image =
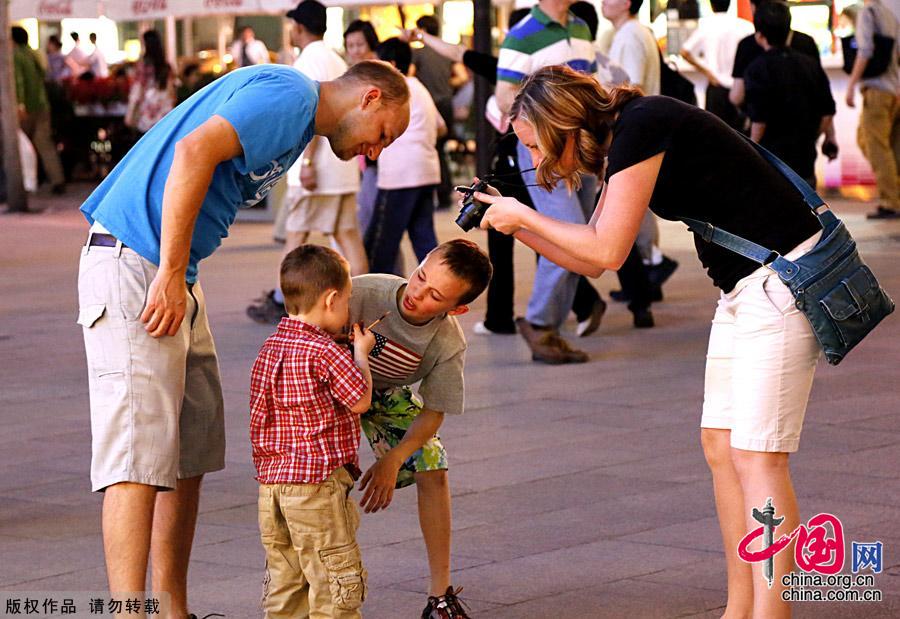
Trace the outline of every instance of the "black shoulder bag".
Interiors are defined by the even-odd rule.
[[[894,53],[895,39],[875,32],[873,39],[874,47],[873,55],[868,61],[862,77],[867,79],[879,76],[887,71]],[[843,69],[849,76],[852,72],[858,51],[858,44],[855,34],[841,38],[843,57]]]

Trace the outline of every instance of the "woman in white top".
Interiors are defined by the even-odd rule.
[[[365,235],[365,245],[372,273],[393,273],[403,232],[407,231],[419,262],[437,245],[433,222],[435,189],[440,182],[440,167],[436,145],[437,139],[446,133],[447,128],[430,95],[418,79],[408,76],[412,55],[409,45],[397,38],[391,38],[380,44],[376,50],[380,59],[392,64],[405,75],[410,92],[410,121],[407,130],[389,147],[383,150],[378,161],[378,195],[374,214]]]

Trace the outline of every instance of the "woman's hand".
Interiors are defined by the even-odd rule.
[[[474,198],[479,201],[490,205],[483,218],[480,227],[484,229],[492,228],[504,234],[511,235],[519,231],[523,227],[524,216],[530,209],[514,198],[479,192],[475,192]]]

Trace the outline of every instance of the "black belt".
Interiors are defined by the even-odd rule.
[[[111,247],[116,247],[119,241],[112,235],[103,233],[95,233],[90,234],[88,246]],[[127,247],[126,245],[122,244],[122,247]]]

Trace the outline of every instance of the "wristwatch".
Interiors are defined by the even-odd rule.
[[[309,166],[313,163],[312,159],[308,157],[304,157],[301,162],[303,166]]]

